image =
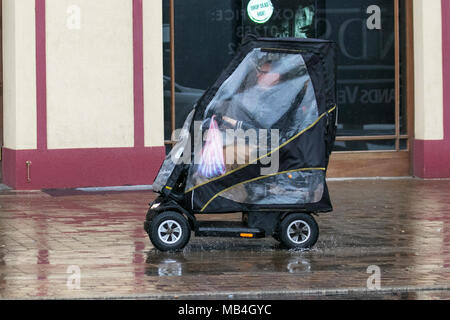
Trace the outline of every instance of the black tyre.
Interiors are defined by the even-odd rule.
[[[281,221],[278,235],[282,244],[284,244],[287,248],[292,249],[303,249],[310,248],[315,245],[318,239],[319,233],[319,228],[317,223],[311,215],[303,213],[294,213],[296,214],[291,214],[286,217]]]
[[[188,221],[184,216],[176,212],[167,211],[157,215],[152,219],[149,230],[149,237],[154,247],[161,251],[176,251],[181,250],[186,246],[190,239],[191,231]]]

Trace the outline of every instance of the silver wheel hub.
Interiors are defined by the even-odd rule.
[[[181,225],[177,222],[173,220],[168,220],[161,223],[158,229],[158,235],[160,239],[163,243],[171,245],[179,241],[182,235],[182,230]]]
[[[311,229],[309,225],[305,221],[301,220],[296,220],[291,223],[287,229],[287,235],[290,241],[291,241],[296,244],[303,244],[308,241],[311,235]]]

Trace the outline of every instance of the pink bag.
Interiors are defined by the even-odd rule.
[[[223,152],[223,142],[221,133],[218,127],[217,121],[215,120],[215,116],[212,116],[210,126],[207,135],[205,144],[203,148],[202,153],[201,161],[199,166],[198,171],[203,177],[208,178],[213,178],[224,174],[226,170],[225,168]]]

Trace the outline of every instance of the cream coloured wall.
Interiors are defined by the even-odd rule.
[[[145,145],[149,147],[156,146],[164,146],[164,106],[163,83],[163,77],[162,16],[162,1],[143,0],[143,33],[144,55],[144,107],[145,129]]]
[[[415,138],[421,140],[442,140],[444,136],[443,117],[443,86],[442,35],[441,0],[414,0],[414,43],[415,65]]]
[[[37,144],[36,123],[36,71],[35,28],[35,0],[2,0],[3,12],[3,88],[4,110],[4,147],[15,150],[22,150],[35,149]]]
[[[132,0],[46,0],[47,52],[47,101],[48,149],[134,147],[133,49]]]

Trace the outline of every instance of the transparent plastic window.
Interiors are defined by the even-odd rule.
[[[166,185],[176,165],[182,161],[184,156],[186,156],[184,152],[190,142],[190,134],[189,130],[192,123],[193,118],[195,111],[195,107],[188,116],[185,121],[182,129],[178,132],[177,141],[173,148],[163,163],[157,176],[152,186],[154,192],[160,192]]]
[[[232,187],[217,195],[218,196],[240,203],[263,205],[270,205],[272,204],[285,205],[317,203],[322,199],[324,190],[325,170],[309,170],[307,171],[288,172],[272,176],[264,177],[255,181],[244,182]]]
[[[272,50],[254,49],[244,59],[232,74],[222,85],[215,96],[207,107],[203,116],[203,122],[199,125],[194,126],[195,140],[194,160],[189,172],[186,190],[191,190],[197,186],[254,162],[262,156],[277,148],[294,136],[312,125],[319,117],[314,88],[302,55],[298,52],[293,53],[277,52]]]

